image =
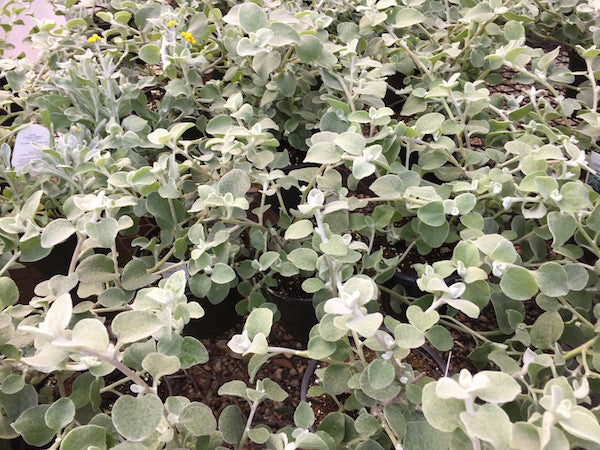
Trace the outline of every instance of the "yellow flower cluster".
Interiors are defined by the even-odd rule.
[[[181,35],[185,40],[192,44],[196,44],[196,42],[193,36],[192,37],[192,33],[186,32],[182,32]]]
[[[88,42],[90,43],[94,43],[101,40],[102,39],[98,34],[94,33],[93,35],[88,38]]]
[[[172,27],[170,26],[175,26],[177,24],[176,20],[169,20],[171,21],[167,22],[167,26]]]

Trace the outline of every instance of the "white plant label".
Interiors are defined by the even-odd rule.
[[[596,152],[591,152],[589,165],[591,169],[593,169],[597,174],[593,174],[590,172],[587,173],[585,182],[597,192],[600,193],[600,153]]]
[[[50,132],[46,127],[34,124],[18,132],[13,150],[11,163],[17,171],[21,170],[27,164],[35,160],[40,159],[41,155],[39,147],[48,147],[50,143]]]

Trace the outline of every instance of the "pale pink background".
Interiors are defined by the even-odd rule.
[[[32,49],[30,45],[23,43],[23,39],[27,37],[29,31],[35,23],[26,13],[32,11],[36,19],[54,19],[59,25],[65,23],[64,16],[55,16],[53,8],[46,0],[34,0],[30,6],[22,13],[21,17],[26,25],[15,25],[9,34],[8,41],[16,47],[11,50],[5,51],[4,58],[11,58],[15,57],[23,51],[25,52],[28,59],[33,61],[37,59],[38,50]],[[4,17],[0,17],[0,23],[7,19]]]

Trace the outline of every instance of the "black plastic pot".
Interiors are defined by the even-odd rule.
[[[387,78],[387,82],[392,89],[388,88],[385,96],[383,100],[385,106],[391,108],[394,112],[399,114],[403,107],[405,102],[405,99],[399,95],[396,94],[396,91],[400,90],[405,87],[404,82],[406,75],[400,72],[395,73]]]
[[[318,365],[319,361],[311,359],[304,373],[301,384],[300,400],[309,403],[308,394],[308,390],[313,382],[313,378]],[[447,376],[446,369],[446,364],[439,353],[426,344],[422,344],[424,345],[414,350],[418,352],[423,356],[436,364],[444,376]],[[315,432],[316,428],[312,426],[309,431]]]
[[[235,287],[230,290],[226,298],[217,304],[213,304],[206,298],[199,298],[194,295],[188,287],[185,292],[188,302],[195,301],[201,305],[205,313],[203,317],[199,319],[191,319],[189,323],[185,326],[182,332],[184,336],[190,336],[199,339],[213,338],[235,327],[242,319],[235,309],[236,304],[243,299]],[[160,228],[156,226],[146,233],[147,238],[151,238],[158,235]],[[140,257],[141,250],[138,246],[134,252],[133,257]]]
[[[242,316],[238,315],[235,308],[236,304],[243,299],[236,288],[232,288],[228,296],[220,303],[214,304],[205,298],[200,299],[196,297],[187,289],[186,294],[188,301],[196,301],[201,305],[205,313],[203,317],[199,319],[192,319],[184,328],[182,334],[185,336],[190,336],[199,339],[213,338],[228,331],[234,327],[242,320]]]
[[[404,274],[398,271],[395,271],[393,276],[382,285],[389,289],[393,289],[397,286],[401,286],[405,292],[407,296],[417,298],[427,294],[420,289],[417,284],[417,278],[409,275]],[[406,321],[406,310],[409,305],[406,304],[386,292],[382,292],[381,296],[383,308],[386,315],[390,315],[395,318],[402,321]],[[458,281],[459,277],[455,274],[448,277],[444,280],[447,284],[452,284]]]
[[[281,196],[286,209],[297,209],[301,199],[302,195],[301,191],[297,187],[292,187],[286,190],[281,189]],[[310,168],[318,168],[322,165],[315,163],[302,163],[300,164],[290,165],[278,170],[283,171],[286,175],[295,170]],[[280,206],[279,200],[275,194],[266,198],[266,203],[270,205],[275,211],[279,210]]]
[[[34,263],[36,269],[48,278],[50,278],[55,275],[67,275],[70,263],[76,247],[77,242],[77,238],[75,234],[73,234],[65,241],[55,246],[54,247],[49,255],[42,259]]]
[[[308,402],[308,398],[307,394],[312,382],[313,377],[319,361],[315,360],[311,360],[308,365],[304,373],[301,385],[300,397],[302,401]],[[446,375],[446,363],[439,353],[426,344],[423,344],[422,346],[414,350],[418,352],[423,356],[429,359],[437,365],[441,372],[441,373]]]
[[[308,298],[295,297],[277,291],[268,287],[264,287],[264,293],[268,300],[276,305],[281,314],[281,322],[293,338],[304,344],[308,343],[309,333],[313,326],[317,324],[317,320],[312,300],[312,296]]]

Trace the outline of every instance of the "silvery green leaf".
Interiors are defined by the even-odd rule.
[[[516,300],[527,300],[537,294],[538,290],[538,286],[534,276],[531,271],[519,266],[511,266],[503,274],[500,284],[502,291],[509,297]]]
[[[85,347],[104,352],[108,349],[109,341],[108,333],[104,324],[97,319],[87,318],[77,322],[73,328],[71,340],[73,345]]]
[[[171,137],[170,133],[165,129],[159,128],[148,134],[147,138],[150,142],[161,147],[165,145],[170,141]]]
[[[25,410],[11,425],[13,429],[19,433],[27,444],[37,447],[42,447],[51,441],[55,434],[55,431],[46,426],[44,419],[45,414],[49,407],[49,405],[38,405]]]
[[[544,294],[550,297],[555,297],[567,295],[569,291],[567,273],[563,267],[559,264],[554,262],[546,262],[540,266],[535,274],[540,291]]]
[[[223,263],[218,263],[213,267],[213,271],[210,278],[213,283],[220,284],[227,284],[234,280],[236,276],[235,272],[232,268],[227,265]]]
[[[118,398],[115,402],[112,409],[112,417],[113,423],[117,431],[126,439],[133,442],[139,442],[145,439],[154,433],[160,422],[163,415],[163,404],[159,397],[148,394],[137,398],[129,395],[125,395]]]
[[[473,375],[473,385],[483,386],[472,391],[472,393],[476,395],[481,399],[487,402],[494,403],[506,403],[515,399],[517,395],[521,393],[521,388],[515,379],[506,373],[491,371],[483,371]],[[480,381],[480,379],[485,379],[485,382]]]
[[[218,427],[222,434],[225,441],[231,444],[237,445],[241,439],[245,426],[246,421],[243,419],[241,409],[236,405],[228,405],[221,413],[218,420]]]
[[[421,135],[428,134],[432,134],[438,131],[445,119],[445,118],[441,113],[431,113],[425,114],[417,119],[415,126],[416,131]]]
[[[336,257],[341,257],[345,256],[348,252],[348,246],[341,235],[332,235],[327,242],[320,242],[320,250],[324,252],[325,254]]]
[[[362,317],[354,317],[347,320],[346,324],[348,328],[356,332],[360,335],[367,338],[374,335],[381,325],[383,321],[383,316],[379,313],[366,314],[366,315]]]
[[[19,296],[19,292],[18,288],[16,284],[11,278],[7,277],[0,277],[0,309],[3,309],[9,306],[13,305],[18,302]]]
[[[169,356],[155,352],[153,353],[149,353],[143,360],[141,364],[143,369],[147,371],[153,378],[155,384],[157,383],[157,379],[163,376],[176,373],[180,368],[179,358],[176,356]]]
[[[313,271],[315,270],[318,257],[317,253],[313,249],[303,247],[292,250],[287,256],[288,260],[301,270]]]
[[[78,450],[84,448],[97,448],[99,449],[106,448],[106,435],[107,429],[102,426],[91,424],[86,424],[88,425],[79,426],[69,431],[64,437],[61,443],[60,450]]]
[[[232,337],[227,344],[230,349],[236,353],[241,354],[246,354],[248,350],[251,346],[252,342],[248,336],[247,330],[243,330],[242,334],[237,334]]]
[[[315,60],[320,57],[323,51],[323,44],[316,36],[307,34],[302,34],[300,37],[300,44],[297,45],[296,49],[298,56],[302,62],[309,63]]]
[[[66,329],[71,319],[72,313],[72,301],[69,294],[63,294],[52,303],[46,315],[42,324],[40,324],[40,328],[55,336],[59,335],[62,331]]]
[[[59,370],[69,355],[62,348],[48,344],[35,354],[36,355],[21,358],[22,362],[42,372],[49,373],[56,370]],[[18,328],[25,330],[24,325]],[[26,331],[33,331],[29,329]]]
[[[51,248],[60,243],[68,239],[75,231],[75,227],[66,219],[60,218],[52,221],[46,226],[42,232],[40,245],[44,248]]]
[[[12,338],[15,328],[12,322],[12,318],[7,314],[0,314],[0,345],[4,345],[6,343]]]
[[[316,449],[324,449],[329,448],[323,439],[317,434],[312,433],[308,431],[304,431],[304,432],[297,436],[295,440],[295,445],[297,445],[297,448]]]
[[[459,310],[468,316],[475,319],[479,317],[480,311],[479,307],[472,302],[467,300],[459,299],[455,299],[447,298],[446,303],[454,308]]]
[[[233,120],[227,115],[222,114],[214,117],[210,120],[206,126],[206,132],[212,135],[223,135],[227,133],[233,124]]]
[[[390,385],[396,377],[396,372],[392,364],[386,360],[376,359],[371,362],[367,368],[369,383],[375,389],[382,389]]]
[[[71,399],[67,398],[61,398],[50,405],[44,416],[45,424],[50,428],[54,430],[59,430],[65,427],[72,422],[75,416],[75,406]]]
[[[460,418],[464,425],[468,434],[469,435],[489,443],[495,448],[510,448],[511,428],[511,423],[507,414],[498,406],[491,404],[484,404],[476,409],[474,413],[464,412],[460,413]]]
[[[194,338],[187,335],[183,340],[180,350],[177,355],[180,361],[181,369],[187,369],[197,364],[203,364],[209,360],[208,353],[206,347],[201,342]]]
[[[118,346],[138,341],[148,337],[155,333],[163,327],[163,323],[159,319],[156,314],[146,311],[125,311],[117,315],[111,324],[112,330],[118,340]]]
[[[364,275],[356,275],[346,281],[342,288],[342,292],[349,295],[354,295],[358,291],[358,304],[363,305],[372,300],[376,300],[378,293],[377,286],[371,278]]]
[[[239,380],[234,380],[227,382],[220,387],[218,391],[218,395],[226,395],[237,396],[242,398],[247,399],[247,385],[243,381]]]
[[[304,162],[309,162],[323,164],[334,164],[341,161],[342,151],[332,142],[319,142],[312,145],[308,150]]]
[[[210,408],[203,403],[193,402],[188,404],[179,415],[179,423],[193,436],[206,436],[214,432],[217,426],[217,422]]]
[[[275,382],[268,378],[263,379],[257,382],[257,389],[259,382],[262,382],[262,386],[267,397],[271,400],[278,402],[282,402],[288,397],[288,393],[283,389],[279,385],[279,384]]]
[[[578,213],[581,211],[591,207],[591,203],[589,199],[589,190],[580,182],[566,182],[560,190],[561,200],[557,202],[562,212],[571,213]]]
[[[368,437],[369,436],[373,436],[380,432],[382,428],[381,422],[370,413],[365,413],[359,415],[355,422],[355,427],[357,432],[362,436]],[[377,447],[368,447],[363,444],[359,448],[375,448]]]
[[[310,428],[313,424],[315,419],[314,412],[312,408],[309,404],[302,400],[298,405],[294,413],[294,422],[297,427],[301,428],[306,429]]]
[[[543,313],[537,318],[530,331],[531,341],[532,345],[540,349],[553,349],[556,342],[561,336],[564,330],[564,323],[562,318],[557,311],[548,311]]]
[[[559,419],[559,423],[563,429],[572,435],[585,440],[593,442],[600,446],[600,426],[596,417],[588,410],[580,406],[573,406],[569,413],[569,417],[564,417]]]
[[[497,234],[488,234],[475,240],[474,243],[482,252],[490,256],[495,261],[510,263],[514,263],[517,258],[517,254],[512,243],[509,240],[502,236]]]
[[[459,399],[464,400],[472,398],[467,390],[458,382],[451,378],[447,377],[443,377],[437,381],[435,389],[436,395],[443,399]]]
[[[341,134],[334,140],[334,143],[345,151],[346,153],[357,156],[361,155],[362,151],[365,147],[366,143],[365,138],[361,135],[352,131],[348,131]]]
[[[310,339],[308,343],[308,347],[307,352],[309,357],[313,359],[321,359],[325,358],[329,356],[335,352],[337,348],[335,343],[326,341],[320,337],[317,336]]]
[[[410,349],[415,348],[422,346],[425,342],[425,338],[423,332],[416,327],[412,325],[408,324],[400,324],[394,328],[394,334],[396,338],[396,343],[401,347]]]
[[[432,201],[419,208],[417,212],[417,215],[422,222],[432,227],[440,227],[445,223],[446,219],[443,203],[440,201]]]
[[[375,173],[376,168],[375,165],[370,162],[364,157],[357,157],[354,161],[352,167],[352,174],[356,180],[361,180]]]
[[[139,52],[139,56],[145,63],[153,65],[160,63],[160,47],[154,44],[146,44],[140,48]]]
[[[263,444],[267,442],[272,435],[271,429],[265,425],[258,425],[257,427],[253,428],[248,431],[248,437],[254,442],[259,444]]]
[[[268,25],[268,18],[262,7],[252,3],[243,3],[239,9],[239,24],[245,33],[252,33]]]
[[[296,239],[301,239],[311,234],[313,230],[313,226],[312,222],[306,219],[303,219],[294,223],[286,230],[285,235],[285,239],[291,240]]]
[[[385,387],[381,389],[377,389],[371,385],[369,377],[368,370],[363,370],[360,376],[359,382],[360,384],[360,389],[369,397],[376,400],[385,402],[387,403],[398,395],[402,388],[400,384],[396,382],[392,382]],[[349,384],[353,381],[351,380]]]
[[[25,202],[18,216],[20,220],[24,222],[27,220],[33,220],[38,208],[43,194],[43,190],[39,190],[29,196]]]
[[[94,254],[89,256],[79,263],[75,272],[81,282],[90,283],[105,283],[116,279],[119,275],[114,272],[114,267],[112,259],[108,256],[101,254]]]
[[[233,169],[221,177],[218,184],[218,193],[223,194],[230,193],[233,197],[235,199],[244,197],[250,188],[250,179],[244,171],[240,169]]]
[[[148,266],[140,259],[134,258],[125,265],[121,278],[121,283],[123,288],[127,290],[138,290],[151,284],[160,278],[160,276],[147,273]]]
[[[422,331],[425,331],[429,329],[439,321],[439,314],[435,310],[427,312],[424,312],[420,307],[415,305],[412,305],[408,307],[406,314],[408,319],[410,323]]]
[[[25,384],[24,373],[11,373],[4,378],[1,383],[0,388],[1,392],[5,394],[15,394],[22,390]]]
[[[329,364],[325,369],[322,376],[322,384],[325,391],[331,395],[339,395],[347,391],[348,387],[348,382],[354,373],[348,367],[341,365]]]
[[[261,51],[261,47],[255,45],[248,37],[244,37],[239,40],[236,50],[239,56],[252,56],[257,55]]]
[[[253,339],[255,335],[262,333],[264,337],[270,334],[273,321],[273,312],[267,308],[256,308],[249,313],[244,329],[247,333],[249,339]]]
[[[462,425],[458,415],[465,410],[464,400],[456,398],[450,398],[444,399],[436,394],[437,386],[437,382],[429,382],[423,389],[422,396],[423,412],[428,422],[435,428],[444,432],[451,432]]]
[[[119,230],[118,222],[113,217],[104,218],[95,223],[93,222],[86,223],[86,231],[90,238],[94,239],[101,246],[105,248],[110,248],[114,243]]]
[[[183,268],[173,273],[165,282],[163,289],[167,290],[171,292],[176,299],[184,295],[186,286],[186,278],[185,271]]]
[[[242,355],[249,354],[257,354],[262,355],[267,353],[268,349],[268,344],[265,335],[262,333],[257,333],[254,337],[250,346],[246,352]]]
[[[269,25],[270,29],[274,32],[273,37],[269,40],[269,44],[273,45],[278,47],[300,42],[300,37],[298,33],[291,26],[281,22],[274,22]]]
[[[425,20],[425,16],[419,11],[417,9],[408,7],[409,8],[404,7],[397,12],[393,17],[395,18],[394,27],[397,28],[403,28],[418,24]]]
[[[563,266],[563,267],[567,274],[567,283],[569,290],[574,291],[579,291],[584,289],[587,285],[589,278],[589,274],[587,270],[583,267],[577,264],[567,264]]]

